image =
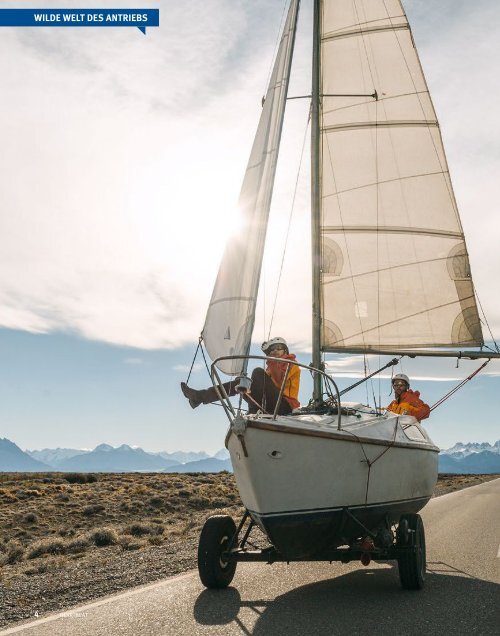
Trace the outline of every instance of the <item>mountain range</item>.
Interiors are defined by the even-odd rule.
[[[439,457],[439,473],[482,474],[491,474],[500,473],[500,439],[492,445],[486,442],[482,443],[473,442],[465,444],[459,442],[449,449],[441,451]]]
[[[123,444],[117,448],[107,444],[101,444],[92,450],[63,448],[23,451],[12,441],[0,438],[0,472],[46,472],[50,471],[71,472],[167,472],[172,473],[233,471],[227,449],[222,449],[212,456],[203,451],[199,452],[149,452]],[[500,474],[500,439],[492,445],[486,442],[456,443],[452,448],[441,450],[439,457],[439,472],[459,474]]]
[[[45,472],[49,471],[68,472],[208,472],[233,471],[227,449],[221,449],[213,457],[204,452],[189,452],[179,451],[172,453],[164,452],[152,453],[124,444],[116,448],[108,444],[101,444],[92,450],[61,448],[23,451],[15,444],[6,438],[0,440],[0,472]]]

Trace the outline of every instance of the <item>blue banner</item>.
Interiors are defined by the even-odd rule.
[[[45,9],[0,9],[0,27],[138,27],[145,35],[147,27],[159,27],[159,9]]]

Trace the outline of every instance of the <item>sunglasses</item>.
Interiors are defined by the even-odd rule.
[[[284,351],[286,350],[283,346],[279,345],[280,346],[275,346],[271,347],[268,351],[268,353],[272,353],[276,351]]]

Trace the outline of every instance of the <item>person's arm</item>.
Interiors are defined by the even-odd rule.
[[[406,410],[407,414],[411,415],[416,418],[419,422],[423,419],[429,418],[430,412],[430,407],[419,398],[414,393],[406,392],[401,397],[401,402],[400,407],[404,410]]]

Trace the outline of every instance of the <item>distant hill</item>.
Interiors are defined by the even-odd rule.
[[[117,448],[107,445],[101,444],[91,452],[74,456],[59,462],[57,469],[66,472],[134,472],[138,471],[149,472],[162,471],[178,464],[175,460],[169,460],[147,452],[140,448],[133,448],[125,444]]]
[[[46,464],[35,459],[20,449],[16,444],[5,438],[0,438],[0,472],[44,472],[51,471],[54,469]]]
[[[486,474],[493,474],[500,473],[500,440],[491,445],[487,442],[483,443],[474,442],[465,444],[459,442],[449,449],[441,450],[439,457],[439,473]]]
[[[226,448],[222,448],[216,453],[215,453],[214,457],[217,459],[224,460],[229,459],[230,455],[228,450]]]
[[[85,454],[91,452],[88,450],[61,448],[52,449],[46,448],[41,450],[26,450],[25,452],[33,458],[56,468],[57,468],[60,462],[75,456]]]
[[[55,470],[63,472],[217,472],[225,470],[232,471],[227,449],[220,449],[213,458],[204,451],[147,452],[142,449],[124,444],[116,448],[106,443],[100,444],[91,450],[68,448],[61,448],[23,451],[9,440],[3,440],[4,459],[0,454],[0,471],[48,471]]]
[[[176,451],[171,453],[164,451],[155,454],[169,460],[173,460],[177,463],[183,464],[189,462],[196,461],[209,458],[210,456],[206,452],[202,451],[198,452],[184,451]]]
[[[232,464],[229,458],[224,460],[213,458],[210,458],[178,465],[165,470],[164,472],[175,473],[207,472],[214,473],[225,471],[233,472]]]

